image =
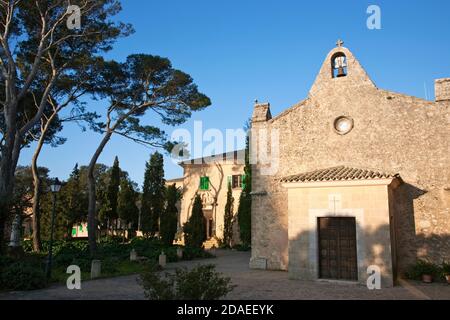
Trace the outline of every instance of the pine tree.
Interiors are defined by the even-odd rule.
[[[197,195],[194,201],[192,212],[191,216],[188,221],[183,228],[186,246],[191,247],[198,248],[202,248],[203,244],[206,239],[206,233],[204,217],[202,209],[203,208],[202,201],[199,195]]]
[[[137,198],[137,194],[132,185],[130,181],[123,179],[120,185],[120,190],[118,195],[117,208],[118,217],[125,226],[125,228],[122,228],[124,232],[122,233],[125,239],[125,230],[129,230],[129,227],[133,228],[137,224],[138,216],[138,209],[136,204]]]
[[[161,216],[160,225],[160,229],[161,239],[163,243],[169,246],[173,244],[177,230],[178,218],[178,214],[177,203],[179,199],[179,192],[175,184],[167,188],[166,197],[167,200],[166,207],[163,214]]]
[[[165,200],[165,192],[166,192],[164,176],[164,162],[162,154],[155,152],[151,157],[149,162],[146,163],[146,169],[145,173],[142,198],[141,217],[141,228],[143,232],[148,235],[153,236],[159,231],[159,220],[161,215],[164,210]]]
[[[224,236],[223,241],[225,245],[230,247],[233,235],[233,228],[232,230],[233,222],[233,213],[234,199],[232,194],[232,190],[231,183],[228,183],[227,201],[226,202],[224,216]]]
[[[252,201],[251,196],[252,184],[251,186],[252,178],[252,168],[250,162],[249,143],[250,145],[249,137],[247,136],[246,150],[245,157],[245,172],[243,189],[240,198],[238,209],[238,221],[240,233],[240,238],[243,245],[247,246],[251,246],[251,211]]]

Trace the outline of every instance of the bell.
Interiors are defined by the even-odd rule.
[[[345,77],[346,75],[346,74],[343,67],[339,67],[338,70],[337,77]]]

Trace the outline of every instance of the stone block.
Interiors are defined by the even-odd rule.
[[[95,279],[100,277],[101,275],[101,260],[92,260],[91,267],[91,279]]]

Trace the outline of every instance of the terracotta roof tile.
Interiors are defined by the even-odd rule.
[[[289,183],[294,182],[314,182],[337,181],[365,180],[381,179],[390,178],[395,178],[399,176],[398,174],[385,173],[366,169],[362,169],[343,166],[333,167],[334,168],[323,169],[291,176],[281,179],[281,182]]]

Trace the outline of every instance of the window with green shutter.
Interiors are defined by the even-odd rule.
[[[209,190],[209,177],[201,177],[200,180],[200,190],[206,191]]]
[[[229,181],[233,189],[239,189],[244,188],[244,175],[232,175],[234,176],[230,176]]]

